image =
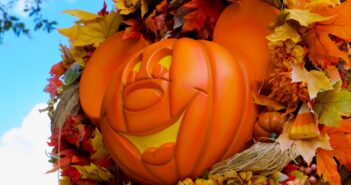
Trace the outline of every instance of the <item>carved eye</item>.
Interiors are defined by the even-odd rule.
[[[142,57],[138,57],[138,60],[137,61],[131,69],[133,69],[128,73],[127,80],[127,84],[133,83],[135,80],[137,75],[140,71],[142,66],[142,62],[140,58]]]
[[[171,66],[172,61],[172,57],[171,55],[167,55],[162,58],[161,59],[158,63],[159,64],[156,64],[153,70],[152,75],[155,78],[161,78],[167,74],[168,73]]]

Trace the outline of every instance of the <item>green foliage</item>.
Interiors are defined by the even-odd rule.
[[[28,13],[28,15],[32,20],[34,24],[34,28],[28,28],[25,22],[19,17],[15,15],[11,14],[10,10],[14,7],[12,6],[19,0],[12,0],[4,4],[0,2],[0,45],[5,33],[11,31],[17,36],[25,35],[29,36],[31,30],[38,31],[36,30],[41,30],[45,31],[49,33],[54,30],[57,23],[56,21],[51,21],[43,17],[41,10],[42,0],[26,1],[25,9],[23,11]]]

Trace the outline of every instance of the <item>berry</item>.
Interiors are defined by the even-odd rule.
[[[312,171],[316,171],[317,169],[317,165],[316,164],[312,164],[311,167]]]
[[[308,179],[311,184],[315,184],[317,181],[316,177],[314,176],[310,176],[309,179]]]
[[[306,167],[305,170],[306,175],[307,174],[311,174],[312,172],[312,168],[310,167]]]

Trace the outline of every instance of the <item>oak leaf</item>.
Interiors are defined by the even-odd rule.
[[[318,114],[320,123],[329,126],[339,126],[342,119],[342,116],[351,116],[351,92],[350,92],[346,90],[340,89],[340,83],[337,83],[334,88],[333,90],[326,91],[318,93],[318,94],[315,100],[315,104],[313,108],[316,113]]]
[[[301,64],[290,64],[292,68],[292,82],[303,82],[307,83],[307,87],[309,94],[310,99],[313,99],[317,97],[317,93],[333,89],[331,82],[325,74],[326,73],[316,70],[307,71]]]
[[[351,16],[350,12],[351,8],[351,2],[349,0],[335,7],[331,8],[324,8],[317,11],[320,15],[331,17],[329,20],[318,22],[311,28],[308,31],[304,36],[304,41],[307,45],[310,57],[314,63],[318,64],[323,67],[327,67],[328,65],[337,63],[340,57],[347,63],[349,62],[348,52],[339,47],[343,41],[347,41],[351,40]],[[337,43],[337,40],[331,38],[333,37],[337,38],[342,41]]]

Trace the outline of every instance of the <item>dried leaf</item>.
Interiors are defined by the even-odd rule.
[[[115,5],[120,14],[125,15],[131,14],[132,13],[136,11],[140,4],[140,0],[115,0]]]
[[[317,171],[318,175],[322,177],[323,179],[331,184],[336,185],[341,185],[341,180],[338,172],[337,167],[336,161],[335,161],[331,152],[326,150],[320,149],[319,150],[318,148],[316,157],[317,159]]]
[[[297,140],[292,139],[289,137],[289,133],[292,122],[288,122],[284,125],[282,134],[276,140],[280,145],[281,150],[284,151],[290,148],[294,145],[295,145],[296,152],[301,155],[308,164],[309,164],[313,161],[312,160],[315,155],[317,149],[320,148],[330,150],[332,149],[329,143],[329,138],[328,134],[322,134],[318,137],[313,138],[309,139]]]
[[[300,64],[290,64],[292,68],[292,82],[305,82],[307,83],[307,87],[309,94],[309,98],[313,99],[317,97],[317,93],[333,89],[333,87],[330,81],[327,76],[323,72],[315,70],[308,71]]]
[[[265,106],[269,109],[267,110],[274,111],[278,111],[284,109],[285,107],[277,102],[278,101],[273,100],[267,96],[262,95],[258,94],[255,92],[253,92],[252,95],[254,99],[254,102],[259,105]]]
[[[318,93],[313,110],[318,114],[320,123],[329,126],[339,126],[342,119],[342,116],[351,116],[351,92],[350,92],[346,90],[340,90],[340,83],[338,83],[335,87],[335,89]]]
[[[301,37],[299,34],[291,25],[287,24],[284,24],[280,26],[275,28],[273,33],[268,36],[267,35],[267,39],[271,42],[275,43],[281,41],[285,41],[289,39],[296,43],[300,41]]]
[[[217,19],[222,11],[224,7],[223,1],[219,0],[191,0],[191,1],[183,5],[182,8],[191,9],[193,9],[193,11],[185,16],[184,19],[184,24],[182,28],[182,32],[195,31],[195,30],[199,32],[202,30],[206,22],[208,21],[209,25],[213,27]]]

